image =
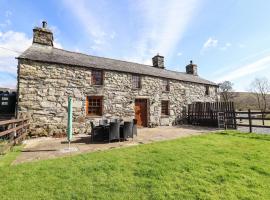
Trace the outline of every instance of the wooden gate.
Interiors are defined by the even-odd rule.
[[[224,116],[225,129],[226,128],[236,128],[236,123],[235,114],[234,103],[232,102],[196,102],[189,105],[188,106],[188,123],[194,125],[206,126],[213,127],[219,127],[219,121],[220,121],[218,117],[222,112]]]

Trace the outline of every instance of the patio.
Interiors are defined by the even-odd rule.
[[[67,139],[65,138],[57,138],[47,137],[37,138],[31,139],[24,141],[24,146],[21,153],[13,163],[13,164],[17,164],[21,163],[54,158],[72,155],[84,153],[88,152],[108,150],[113,148],[126,147],[135,145],[144,144],[160,141],[176,139],[177,138],[207,133],[218,130],[213,128],[200,127],[196,126],[183,125],[178,127],[166,127],[148,128],[144,128],[138,129],[138,135],[133,139],[135,140],[130,139],[127,141],[122,142],[102,143],[91,143],[90,135],[82,134],[75,135],[72,140],[71,146],[71,150],[67,150],[68,146]]]

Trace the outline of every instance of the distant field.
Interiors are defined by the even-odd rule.
[[[247,92],[234,92],[234,98],[235,106],[237,110],[241,109],[242,110],[252,109],[253,110],[257,110],[258,108],[256,97],[255,98],[254,94]],[[268,109],[270,110],[270,95],[268,95],[269,105]]]

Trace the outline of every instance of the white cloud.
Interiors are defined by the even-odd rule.
[[[5,28],[9,26],[10,24],[11,26],[11,21],[8,19],[6,19],[6,21],[5,19],[3,23],[0,23],[0,28]]]
[[[182,38],[188,26],[191,26],[191,20],[196,14],[201,1],[197,0],[192,0],[188,1],[182,0],[172,0],[168,1],[160,0],[140,0],[136,1],[128,1],[130,11],[134,16],[134,23],[140,22],[138,29],[130,35],[131,38],[124,42],[128,42],[130,49],[126,51],[122,58],[132,61],[148,64],[151,64],[151,58],[158,53],[166,57],[167,60],[169,56],[175,55],[174,51],[179,42]],[[79,0],[75,3],[71,0],[63,0],[62,3],[70,11],[88,34],[91,42],[91,49],[93,50],[100,51],[107,55],[107,49],[112,49],[111,45],[116,44],[111,41],[116,37],[116,33],[111,28],[111,23],[114,21],[108,21],[105,15],[103,18],[96,10],[92,4],[85,0]],[[125,31],[128,36],[129,33],[129,25],[127,25],[127,29]],[[118,21],[114,26],[119,26]],[[129,38],[125,34],[124,38]],[[133,22],[126,22],[125,19],[123,22],[129,23]],[[104,11],[108,8],[104,7]],[[114,14],[113,12],[108,14]],[[109,20],[115,20],[110,18]]]
[[[183,55],[182,52],[178,52],[177,55],[178,56],[182,56]]]
[[[28,38],[25,34],[21,32],[8,31],[6,32],[1,32],[0,35],[0,47],[2,47],[0,50],[0,58],[4,58],[13,56],[13,57],[17,55],[22,52],[31,45],[32,41],[32,38]],[[8,50],[9,49],[11,50]]]
[[[220,50],[226,51],[224,50],[227,50],[230,46],[231,48],[232,44],[228,42],[226,44],[220,48]]]
[[[55,48],[63,49],[62,44],[61,46],[61,42],[60,44],[56,38],[53,43]]]
[[[218,40],[211,37],[207,39],[207,40],[203,45],[202,51],[203,51],[207,49],[217,47],[218,43]]]
[[[14,58],[16,57],[30,46],[32,42],[32,39],[27,37],[24,33],[12,31],[8,31],[6,32],[0,32],[0,62],[0,73],[3,78],[3,74],[6,74],[6,78],[0,80],[0,86],[11,87],[15,87],[16,83],[16,82],[15,78],[11,78],[9,77],[14,77],[16,76],[17,68],[17,60]]]
[[[12,12],[8,10],[6,11],[4,17],[5,15],[5,18],[1,24],[0,22],[0,28],[4,29],[5,28],[6,28],[12,24],[10,18],[9,18],[12,14]]]
[[[220,77],[215,81],[217,82],[221,82],[227,80],[229,81],[236,80],[242,77],[247,77],[245,76],[251,75],[257,72],[264,71],[262,70],[270,69],[270,55],[268,55],[255,61],[253,63],[244,65],[237,68],[231,71],[225,75]]]
[[[233,46],[232,45],[232,44],[228,42],[224,45],[227,47]]]
[[[129,57],[137,61],[149,64],[149,59],[157,53],[158,53],[168,58],[174,51],[179,42],[182,38],[196,12],[199,7],[201,1],[195,0],[188,1],[182,0],[173,0],[169,1],[159,0],[143,0],[139,1],[134,1],[132,7],[134,9],[137,11],[137,17],[141,18],[141,25],[140,34],[132,45],[134,49]]]
[[[95,50],[99,50],[103,49],[103,47],[107,45],[109,40],[114,39],[116,33],[113,31],[109,33],[105,31],[101,24],[103,24],[97,17],[92,14],[91,10],[94,9],[89,2],[84,0],[76,1],[76,3],[73,2],[75,1],[69,0],[62,0],[63,3],[71,12],[78,20],[80,24],[84,27],[85,31],[92,37],[90,37],[92,44],[91,49]]]
[[[0,64],[0,71],[5,72],[10,72],[15,73],[16,71],[16,62],[15,57],[17,56],[25,50],[31,45],[32,41],[32,39],[27,37],[24,33],[11,31],[6,31],[8,32],[1,33],[0,36],[0,58],[2,62]]]

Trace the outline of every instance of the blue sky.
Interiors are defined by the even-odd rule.
[[[210,80],[217,82],[228,80],[234,83],[235,91],[247,91],[250,83],[255,77],[270,77],[270,28],[269,24],[270,14],[270,0],[228,0],[224,1],[204,0],[124,0],[98,0],[94,1],[78,0],[62,0],[56,1],[52,0],[42,1],[26,0],[22,1],[8,0],[0,0],[0,87],[16,87],[16,72],[17,62],[14,58],[32,44],[32,30],[34,26],[40,26],[42,20],[46,20],[54,33],[56,47],[88,54],[150,64],[153,56],[158,53],[164,56],[166,68],[172,70],[183,71],[191,59],[198,65],[199,75]]]

